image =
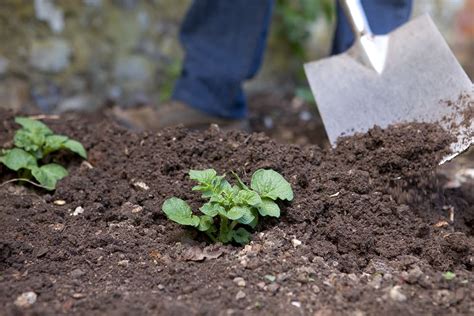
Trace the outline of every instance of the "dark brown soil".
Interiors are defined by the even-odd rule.
[[[264,93],[258,93],[250,97],[249,102],[249,113],[251,130],[255,132],[262,132],[272,138],[284,143],[289,143],[303,145],[312,144],[316,144],[323,148],[329,147],[323,124],[320,116],[315,105],[306,103],[299,98],[291,95],[283,95]]]
[[[474,314],[474,190],[471,185],[448,190],[443,189],[444,178],[435,177],[434,170],[451,137],[435,125],[411,124],[386,129],[374,128],[368,134],[341,139],[335,151],[324,151],[313,145],[302,146],[277,143],[261,134],[225,133],[213,127],[204,132],[189,132],[183,129],[175,129],[153,134],[133,134],[98,118],[70,114],[59,120],[46,121],[53,129],[83,142],[89,152],[89,165],[74,156],[62,155],[59,159],[67,163],[70,175],[59,183],[57,190],[52,194],[11,184],[0,186],[0,304],[7,315],[35,314],[128,315],[158,314],[173,315],[205,314],[324,315],[367,315]],[[169,196],[179,196],[197,207],[201,202],[186,175],[189,169],[210,168],[223,172],[236,171],[246,181],[257,168],[272,168],[282,173],[292,184],[295,194],[294,202],[281,204],[283,215],[280,220],[268,220],[254,233],[252,243],[246,247],[224,246],[208,247],[205,239],[168,221],[161,211],[161,203]],[[0,147],[9,141],[15,128],[11,114],[0,110]],[[27,308],[15,306],[14,302],[19,295],[32,290],[38,295],[36,303]],[[219,258],[191,261],[187,259],[204,247]],[[12,174],[0,166],[0,182],[13,178]],[[457,274],[451,281],[442,276],[447,270]],[[73,217],[76,207],[82,207],[84,212]],[[57,205],[57,200],[64,200],[66,205]]]

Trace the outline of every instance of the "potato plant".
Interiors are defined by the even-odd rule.
[[[63,149],[71,151],[77,154],[87,160],[87,154],[82,144],[63,135],[57,135],[43,123],[37,120],[24,117],[16,117],[14,121],[22,127],[14,134],[14,147],[9,149],[2,149],[0,152],[0,162],[10,169],[17,172],[22,180],[36,179],[40,186],[48,190],[54,190],[58,181],[68,175],[67,170],[59,164],[53,163],[42,164],[43,159],[52,153]]]
[[[251,234],[245,227],[255,228],[261,216],[280,217],[280,209],[275,200],[286,200],[291,201],[293,197],[293,192],[290,184],[277,172],[273,170],[258,169],[252,176],[250,186],[245,185],[234,172],[237,184],[232,185],[225,179],[225,175],[218,175],[214,168],[205,170],[189,170],[189,178],[199,183],[191,190],[201,192],[203,198],[208,201],[199,208],[201,215],[195,215],[189,205],[181,199],[174,197],[168,199],[163,203],[162,210],[170,220],[182,225],[194,227],[203,232],[214,242],[220,242],[224,244],[235,242],[239,244],[247,244],[250,240]]]

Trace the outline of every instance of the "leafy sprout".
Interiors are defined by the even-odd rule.
[[[169,198],[163,203],[162,210],[170,220],[182,225],[194,227],[203,232],[213,241],[218,241],[224,244],[234,242],[240,244],[247,244],[251,237],[248,227],[255,228],[261,216],[280,217],[280,209],[275,200],[286,200],[290,201],[294,198],[291,186],[279,173],[273,170],[260,169],[253,174],[249,188],[234,172],[237,184],[232,185],[225,179],[225,175],[219,176],[213,168],[204,170],[189,170],[190,179],[196,181],[197,185],[191,190],[200,192],[202,197],[208,201],[199,208],[202,215],[195,215],[188,204],[184,201],[175,197]]]
[[[442,274],[443,278],[448,281],[453,280],[456,276],[456,274],[451,271],[447,271]]]
[[[2,149],[0,152],[0,162],[10,169],[17,172],[23,178],[27,180],[33,178],[37,180],[40,186],[48,190],[54,190],[58,181],[68,175],[67,170],[59,164],[51,163],[41,165],[42,160],[52,153],[63,149],[71,151],[77,154],[87,160],[87,154],[82,144],[65,136],[54,134],[50,128],[40,121],[24,117],[16,117],[14,121],[22,127],[14,135],[14,147],[10,149]]]

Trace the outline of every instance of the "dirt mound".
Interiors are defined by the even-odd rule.
[[[261,134],[225,133],[214,127],[204,132],[189,132],[184,129],[171,129],[156,133],[130,133],[106,121],[70,114],[59,120],[45,121],[56,131],[81,141],[89,151],[89,166],[73,156],[60,156],[61,160],[68,161],[69,176],[61,181],[53,195],[9,184],[0,188],[0,273],[0,302],[11,315],[24,310],[12,304],[21,293],[33,290],[38,296],[37,302],[27,311],[45,314],[56,313],[99,314],[107,313],[142,314],[229,314],[233,313],[292,314],[310,314],[318,312],[322,315],[361,313],[374,314],[473,313],[474,226],[474,193],[472,187],[444,190],[440,179],[434,173],[437,162],[446,152],[451,137],[435,125],[417,123],[383,129],[375,128],[366,134],[341,139],[336,150],[328,151],[315,146],[297,146],[277,143]],[[188,169],[211,168],[221,173],[235,171],[246,181],[257,168],[273,168],[291,182],[295,195],[294,202],[281,204],[282,219],[264,221],[254,234],[252,243],[244,248],[229,246],[213,247],[218,258],[196,262],[187,260],[198,249],[206,248],[206,240],[168,221],[161,211],[161,203],[170,196],[178,196],[188,201],[195,209],[201,202],[199,196],[191,191],[192,183],[187,176]],[[0,111],[3,121],[0,127],[0,145],[11,139],[15,127],[10,113]],[[1,182],[14,176],[1,167]],[[457,276],[451,281],[441,275],[453,270]],[[81,215],[72,215],[77,207],[85,209]],[[66,205],[57,205],[57,200],[64,200]]]

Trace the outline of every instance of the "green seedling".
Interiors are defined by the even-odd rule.
[[[453,280],[456,276],[456,274],[450,271],[446,271],[448,272],[444,272],[442,275],[445,280],[449,281]]]
[[[20,179],[13,180],[24,180],[30,182],[29,179],[34,178],[39,182],[39,185],[33,182],[32,183],[48,190],[54,190],[58,181],[68,175],[67,170],[59,164],[53,163],[41,164],[44,158],[52,153],[63,149],[71,151],[77,154],[87,160],[87,154],[82,144],[63,135],[57,135],[43,123],[37,120],[24,117],[16,117],[14,121],[22,127],[14,134],[14,147],[10,149],[2,149],[0,152],[0,162],[10,169],[19,173]]]
[[[170,220],[185,226],[192,226],[205,233],[213,242],[247,244],[250,240],[251,235],[245,227],[255,228],[259,220],[259,216],[280,217],[280,208],[275,201],[279,199],[291,201],[293,197],[293,192],[290,185],[280,174],[273,170],[259,169],[252,175],[250,187],[244,184],[234,172],[237,184],[232,185],[225,179],[225,175],[219,176],[213,168],[206,170],[190,170],[189,174],[190,178],[198,183],[192,190],[201,192],[203,198],[209,201],[199,208],[202,215],[195,215],[188,204],[181,199],[174,197],[168,199],[163,203],[162,210]]]

